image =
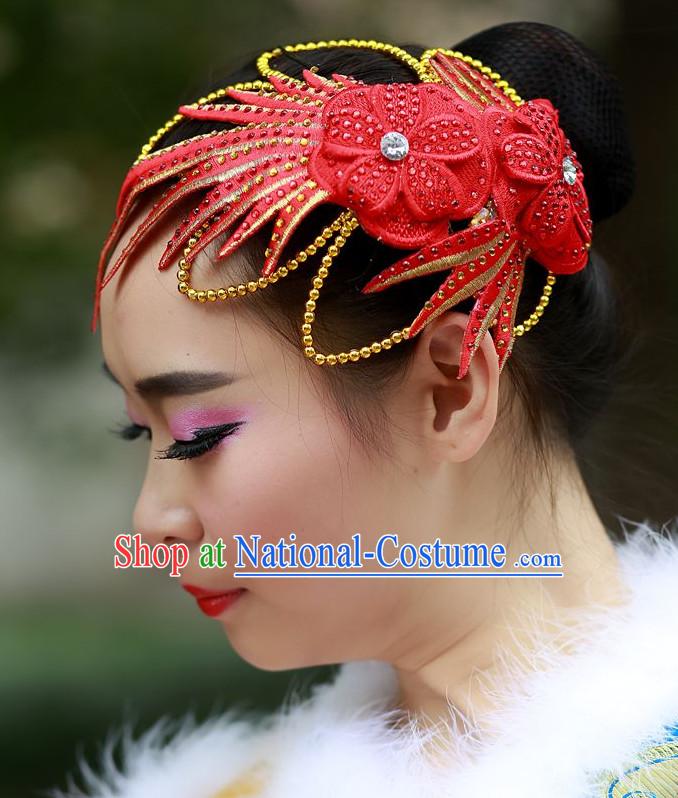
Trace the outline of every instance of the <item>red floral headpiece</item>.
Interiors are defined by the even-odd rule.
[[[102,250],[97,273],[92,332],[96,327],[101,291],[158,220],[190,194],[201,197],[191,215],[180,222],[157,267],[164,270],[179,256],[178,288],[186,297],[203,302],[242,296],[276,282],[333,240],[313,281],[301,329],[305,354],[319,364],[343,363],[370,356],[416,334],[434,318],[468,297],[476,298],[463,339],[458,378],[462,379],[486,331],[493,332],[501,372],[515,340],[538,321],[548,301],[555,274],[572,274],[587,265],[592,228],[581,166],[558,122],[558,112],[546,98],[523,101],[499,75],[476,60],[455,51],[431,49],[417,59],[393,45],[349,40],[291,45],[262,54],[257,64],[266,80],[229,86],[185,107],[150,139],[124,180],[117,203],[116,218]],[[316,351],[311,334],[319,290],[334,258],[356,226],[388,246],[414,251],[373,277],[361,290],[369,294],[427,273],[447,273],[441,285],[410,325],[380,341],[346,352],[325,355]],[[306,68],[300,81],[268,67],[268,61],[281,52],[331,46],[356,46],[382,50],[405,61],[418,75],[420,83],[368,84],[338,73],[327,79]],[[275,223],[259,279],[242,285],[198,291],[189,285],[191,261],[204,247],[244,216],[217,253],[223,259],[271,220]],[[284,248],[299,223],[318,205],[331,202],[344,208],[337,220],[284,266],[278,266]],[[548,270],[547,286],[537,308],[523,324],[513,327],[527,255]],[[107,258],[142,191],[174,179],[135,231],[104,278]],[[237,124],[233,129],[209,132],[151,153],[154,143],[183,117]],[[226,95],[236,103],[217,102]]]

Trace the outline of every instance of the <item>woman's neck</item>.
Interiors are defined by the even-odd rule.
[[[589,609],[595,604],[605,607],[626,602],[627,598],[613,545],[592,503],[575,463],[571,461],[562,464],[553,475],[556,497],[556,514],[551,516],[549,504],[545,501],[546,483],[535,489],[517,534],[510,534],[507,543],[507,568],[522,552],[558,552],[562,561],[563,578],[472,579],[471,595],[462,606],[453,606],[446,600],[444,584],[439,595],[433,589],[428,595],[432,639],[425,641],[419,633],[390,658],[396,669],[399,686],[399,708],[420,726],[435,726],[453,734],[463,734],[471,728],[482,730],[485,717],[502,701],[501,685],[506,676],[505,665],[508,658],[514,676],[516,668],[528,672],[535,668],[534,649],[557,634],[559,651],[574,650],[576,643],[567,639],[567,625],[576,619],[579,610]],[[494,530],[496,540],[502,540],[501,518],[492,529],[487,524],[487,517],[479,513],[485,538]],[[447,620],[450,628],[458,626],[459,634],[450,638],[440,634]],[[476,539],[469,525],[464,525],[464,540]],[[488,681],[492,684],[492,691],[482,688]]]

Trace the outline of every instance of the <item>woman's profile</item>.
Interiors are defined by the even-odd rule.
[[[233,650],[257,668],[273,671],[337,664],[335,678],[261,719],[230,712],[200,724],[158,725],[124,744],[122,762],[81,763],[81,782],[58,795],[183,798],[398,796],[675,796],[678,789],[678,542],[652,521],[607,529],[594,505],[577,462],[576,449],[616,388],[629,343],[613,270],[595,250],[595,226],[624,207],[633,189],[633,164],[618,85],[597,56],[564,31],[538,23],[511,23],[488,29],[448,49],[355,40],[299,44],[268,50],[179,110],[146,144],[124,180],[97,274],[92,330],[100,326],[104,368],[123,390],[130,423],[121,434],[150,439],[147,469],[133,515],[133,528],[148,545],[184,545],[191,556],[177,581],[222,628]],[[200,567],[201,545],[255,533],[270,550],[293,532],[296,544],[341,546],[359,532],[362,551],[380,550],[388,561],[309,577],[280,563],[251,579],[234,579],[234,569]],[[453,554],[475,557],[496,543],[506,552],[504,565],[450,561]],[[413,567],[403,557],[427,552]]]

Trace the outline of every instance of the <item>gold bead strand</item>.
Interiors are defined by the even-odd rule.
[[[381,341],[375,341],[370,345],[352,349],[348,352],[330,353],[326,354],[320,353],[315,349],[312,333],[312,326],[315,319],[316,304],[322,287],[335,257],[337,256],[351,234],[360,225],[353,211],[347,211],[340,216],[341,222],[341,228],[339,233],[323,258],[319,269],[313,280],[313,287],[309,292],[303,324],[301,328],[305,357],[312,359],[316,365],[334,365],[350,361],[354,362],[380,352],[385,349],[390,349],[393,345],[407,339],[410,327],[395,331]]]
[[[522,336],[533,327],[537,324],[550,300],[552,292],[552,288],[555,283],[556,279],[555,275],[552,271],[548,270],[548,276],[541,296],[534,312],[520,324],[514,327],[513,334],[516,336]]]
[[[292,81],[298,85],[304,82],[270,66],[271,59],[277,57],[285,52],[295,52],[328,48],[347,48],[370,49],[388,54],[399,60],[412,69],[422,82],[428,81],[429,68],[417,58],[411,55],[405,50],[395,45],[374,40],[342,39],[291,44],[268,51],[263,52],[257,59],[257,67],[263,78],[272,75]]]
[[[224,287],[197,290],[192,287],[190,281],[190,271],[192,263],[189,256],[202,235],[210,226],[213,222],[208,219],[202,226],[188,241],[178,265],[178,270],[176,274],[178,281],[178,291],[190,299],[201,302],[232,299],[252,293],[276,282],[298,268],[299,264],[304,262],[328,244],[333,235],[341,229],[341,216],[325,227],[312,243],[303,248],[285,264],[279,267],[270,276],[260,276],[257,280]]]

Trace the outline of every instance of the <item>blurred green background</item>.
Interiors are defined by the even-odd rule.
[[[218,624],[196,615],[195,606],[160,573],[113,571],[112,535],[130,528],[132,508],[145,463],[144,444],[125,446],[106,431],[123,418],[122,394],[100,374],[99,337],[88,333],[95,263],[112,215],[120,181],[144,142],[188,96],[198,97],[211,75],[223,73],[262,50],[286,43],[347,37],[450,47],[476,30],[508,20],[535,19],[565,27],[606,57],[623,83],[638,162],[638,188],[631,206],[597,230],[596,242],[618,272],[646,332],[631,377],[632,391],[622,391],[592,437],[582,464],[602,515],[666,520],[678,512],[677,237],[677,26],[675,2],[624,0],[493,0],[400,0],[367,3],[356,0],[250,0],[246,3],[96,0],[29,0],[0,4],[0,220],[2,279],[0,286],[0,500],[0,793],[4,798],[37,795],[40,788],[64,784],[78,748],[92,755],[108,730],[129,718],[141,729],[164,713],[205,712],[235,704],[265,709],[276,706],[288,690],[328,676],[328,669],[275,674],[258,672],[233,654]]]

